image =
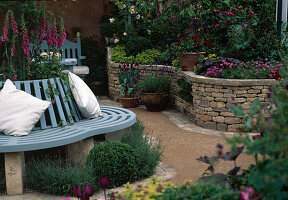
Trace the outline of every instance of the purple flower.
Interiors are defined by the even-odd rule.
[[[99,181],[98,183],[101,188],[104,189],[108,188],[110,186],[110,182],[108,177],[101,177],[100,176]]]
[[[94,192],[93,187],[92,185],[86,185],[85,190],[85,192],[84,193],[88,196],[92,196]]]
[[[81,198],[83,193],[84,193],[82,187],[80,186],[74,186],[73,189],[73,196],[80,198]]]

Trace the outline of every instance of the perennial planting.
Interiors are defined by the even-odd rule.
[[[56,22],[56,18],[53,13],[45,11],[44,5],[37,6],[35,2],[30,4],[26,4],[29,9],[25,10],[8,10],[5,15],[5,21],[2,34],[0,34],[0,49],[3,54],[1,54],[1,58],[0,68],[2,76],[2,80],[10,79],[14,81],[19,80],[31,80],[43,77],[50,77],[53,74],[61,75],[58,73],[62,67],[59,65],[60,58],[54,55],[61,53],[61,48],[66,37],[66,34],[64,26],[64,22],[62,18],[59,24],[60,29],[57,29],[58,24]],[[44,39],[46,39],[49,50],[47,59],[40,55],[40,45]],[[50,69],[50,65],[45,65],[45,69],[42,65],[48,60],[53,65]],[[46,71],[53,71],[51,74],[47,75]],[[34,15],[34,18],[30,18],[30,15]],[[15,16],[14,11],[16,13],[17,19]],[[57,65],[55,70],[55,64]]]

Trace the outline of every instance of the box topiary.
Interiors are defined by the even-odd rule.
[[[134,36],[130,38],[126,44],[126,51],[129,56],[131,55],[135,56],[143,51],[147,49],[151,49],[153,47],[149,39],[148,39],[144,37]]]
[[[95,177],[99,178],[102,176],[107,176],[110,181],[110,187],[114,187],[119,186],[127,182],[131,182],[137,179],[137,156],[134,150],[131,146],[122,143],[118,141],[114,141],[112,142],[104,142],[97,145],[91,150],[87,157],[86,162],[87,165],[92,168],[93,174]]]

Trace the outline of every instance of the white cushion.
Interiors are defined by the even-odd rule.
[[[82,79],[76,75],[70,72],[68,72],[69,84],[73,95],[79,109],[83,117],[88,118],[93,118],[97,117],[102,114],[101,113],[100,107],[98,102],[94,94]]]
[[[0,93],[0,132],[4,132],[4,134],[8,135],[19,136],[28,135],[31,131],[34,126],[38,121],[45,110],[50,106],[50,102],[39,99],[23,91],[17,89],[12,82],[8,79],[5,83],[3,88]]]

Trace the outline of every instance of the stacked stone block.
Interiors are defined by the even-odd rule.
[[[268,108],[270,100],[267,95],[270,87],[274,82],[274,80],[266,79],[252,79],[246,80],[222,79],[212,78],[196,75],[193,72],[175,71],[171,73],[161,71],[162,66],[139,66],[138,68],[142,69],[145,68],[145,73],[162,73],[171,79],[171,89],[170,93],[172,101],[176,108],[178,110],[187,116],[195,123],[200,126],[205,128],[223,131],[229,131],[233,132],[240,131],[244,124],[245,118],[241,117],[236,117],[229,109],[232,104],[241,104],[244,109],[248,112],[251,104],[255,98],[258,98],[264,107],[264,116],[268,118],[269,114]],[[120,93],[120,87],[118,79],[118,68],[119,64],[111,62],[109,51],[108,49],[108,70],[109,90],[111,99],[118,101]],[[178,96],[178,92],[182,89],[177,85],[177,79],[183,78],[190,83],[192,88],[191,94],[193,97],[193,102],[186,102]]]

